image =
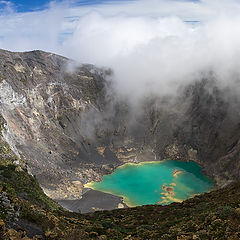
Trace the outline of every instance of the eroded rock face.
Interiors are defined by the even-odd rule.
[[[91,180],[98,181],[103,174],[112,172],[115,167],[127,162],[141,161],[142,153],[149,157],[147,161],[156,157],[151,147],[139,150],[143,142],[134,139],[126,130],[127,114],[121,114],[124,108],[118,103],[109,101],[110,96],[106,93],[107,82],[104,78],[109,74],[108,70],[100,69],[90,65],[83,65],[72,70],[71,61],[63,57],[40,51],[21,53],[14,53],[0,50],[0,102],[1,114],[5,120],[6,124],[3,134],[5,139],[10,145],[16,154],[27,162],[29,171],[36,176],[47,195],[55,199],[73,199],[81,197],[84,183]]]
[[[88,179],[100,180],[100,175],[101,169],[94,170],[94,164],[101,166],[102,163],[108,163],[108,159],[101,157],[98,153],[81,134],[81,127],[80,115],[93,110],[98,112],[100,108],[97,104],[96,98],[102,103],[101,99],[104,94],[104,72],[91,66],[81,66],[76,73],[71,74],[67,69],[69,63],[67,59],[59,56],[38,51],[26,53],[12,53],[5,51],[0,51],[0,70],[1,74],[0,95],[1,113],[6,122],[6,129],[4,133],[5,138],[16,152],[28,163],[29,169],[39,180],[43,188],[50,197],[57,198],[70,198],[81,195],[82,185]]]
[[[3,133],[5,139],[17,155],[21,156],[28,164],[29,171],[37,177],[44,190],[52,199],[78,199],[82,194],[83,184],[92,180],[96,181],[101,179],[102,174],[109,173],[116,167],[126,162],[135,162],[157,160],[168,158],[189,161],[195,161],[203,165],[206,173],[216,179],[221,186],[230,181],[239,178],[240,174],[239,154],[240,148],[239,140],[240,136],[239,126],[240,118],[239,111],[236,106],[239,102],[235,95],[228,99],[224,91],[218,89],[216,82],[211,79],[202,80],[184,88],[180,94],[173,99],[154,97],[143,102],[141,112],[133,116],[126,102],[116,98],[110,88],[110,84],[106,79],[110,71],[89,65],[83,65],[71,71],[69,67],[70,61],[63,57],[40,51],[21,53],[16,53],[0,50],[0,112],[6,123]]]

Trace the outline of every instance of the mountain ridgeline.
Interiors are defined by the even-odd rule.
[[[1,119],[0,164],[0,239],[81,239],[139,239],[177,239],[207,239],[215,234],[213,239],[236,239],[240,236],[239,221],[239,183],[231,184],[240,178],[240,121],[239,98],[230,87],[220,87],[218,81],[211,72],[200,79],[180,87],[177,96],[154,96],[143,98],[137,109],[132,109],[131,103],[119,96],[112,81],[114,73],[109,69],[99,68],[88,64],[79,65],[68,59],[54,54],[38,51],[14,53],[0,49],[0,109]],[[204,172],[216,182],[216,187],[226,187],[180,203],[175,203],[168,206],[146,206],[85,215],[67,212],[50,199],[67,200],[79,199],[85,192],[84,184],[91,181],[99,181],[104,174],[112,173],[115,168],[125,163],[160,160],[171,159],[182,161],[194,161],[203,166]]]
[[[46,193],[54,199],[75,199],[81,196],[84,183],[93,180],[100,180],[102,175],[113,171],[115,167],[127,162],[137,162],[170,158],[185,161],[195,161],[204,167],[205,173],[216,180],[217,185],[222,186],[239,178],[240,170],[239,158],[240,120],[237,97],[227,93],[228,89],[218,88],[218,81],[211,75],[181,88],[178,95],[173,97],[162,97],[158,96],[145,99],[141,105],[141,110],[135,112],[131,110],[127,102],[117,97],[111,83],[111,70],[97,68],[91,65],[82,65],[75,68],[73,62],[63,57],[49,53],[38,51],[16,53],[0,50],[0,93],[1,115],[5,122],[5,128],[3,136],[15,153],[27,163],[29,171],[35,175]]]

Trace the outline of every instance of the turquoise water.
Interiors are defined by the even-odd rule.
[[[126,164],[116,169],[112,174],[103,176],[103,180],[100,182],[93,182],[87,185],[87,187],[104,192],[111,193],[111,194],[124,197],[124,202],[129,206],[135,206],[149,204],[168,204],[172,202],[179,202],[194,195],[208,191],[213,187],[213,183],[211,180],[201,173],[202,168],[194,162],[183,162],[172,160],[164,160],[166,161],[154,162],[146,162],[139,164]]]

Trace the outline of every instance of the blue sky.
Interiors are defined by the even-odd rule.
[[[49,6],[50,0],[0,0],[0,9],[6,6],[6,2],[12,3],[11,4],[15,11],[20,12],[26,12],[40,10],[46,9]],[[134,0],[70,0],[65,2],[73,2],[75,6],[86,6],[108,3],[116,3],[130,1],[136,1]],[[187,0],[185,1],[194,2],[199,2],[199,0]],[[61,2],[64,0],[54,0],[54,2]]]
[[[16,10],[16,11],[20,12],[24,12],[37,10],[44,9],[49,2],[48,0],[12,0],[7,2],[11,2]],[[4,4],[2,3],[0,6],[2,5],[2,8]]]
[[[42,10],[48,7],[50,2],[50,0],[6,0],[2,1],[0,0],[0,9],[6,6],[6,2],[12,3],[12,7],[18,12],[27,12],[31,11]],[[117,2],[115,3],[122,1],[120,2],[127,1],[135,1],[133,0],[75,0],[73,1],[75,6],[80,6],[93,5],[106,3],[113,2]],[[61,0],[56,0],[53,2],[61,2]],[[69,2],[71,1],[66,1]]]

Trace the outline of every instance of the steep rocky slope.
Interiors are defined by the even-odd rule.
[[[240,134],[239,128],[240,118],[238,107],[239,97],[227,88],[219,88],[217,79],[211,74],[180,88],[178,96],[154,96],[144,99],[139,105],[138,111],[133,111],[127,101],[119,98],[109,80],[112,74],[110,70],[97,68],[91,65],[76,66],[73,62],[63,57],[40,51],[35,51],[23,53],[16,53],[0,50],[0,112],[5,122],[3,136],[17,156],[22,158],[27,164],[28,171],[35,175],[47,195],[55,199],[77,199],[84,193],[83,184],[88,181],[101,179],[102,174],[111,172],[115,167],[127,162],[138,162],[142,161],[168,158],[186,161],[193,160],[201,164],[207,174],[215,179],[218,185],[222,186],[232,181],[239,179],[240,172],[239,155],[240,146],[239,142]]]
[[[60,240],[97,239],[130,239],[134,240],[147,239],[202,239],[227,239],[232,240],[239,239],[240,235],[240,182],[232,184],[224,188],[201,195],[197,196],[182,203],[176,203],[166,206],[153,205],[134,208],[129,208],[118,210],[97,212],[89,214],[80,214],[67,212],[44,194],[36,179],[28,174],[25,164],[17,157],[12,152],[7,143],[2,140],[2,135],[0,138],[0,240],[10,240],[47,239],[52,240],[56,239]],[[1,127],[3,123],[1,119]]]
[[[217,79],[211,74],[180,88],[177,96],[152,96],[143,100],[136,112],[127,101],[117,97],[109,79],[112,73],[107,69],[99,69],[90,65],[75,66],[73,62],[63,57],[40,51],[16,53],[0,50],[0,177],[0,239],[130,239],[240,239],[240,189],[239,178],[240,124],[239,98],[237,92],[229,87],[220,87]],[[79,198],[85,190],[83,184],[91,180],[99,180],[103,174],[111,172],[115,167],[127,162],[136,162],[168,158],[186,161],[192,160],[201,164],[208,175],[214,178],[219,186],[228,186],[193,198],[186,201],[165,206],[154,205],[85,214],[69,213],[48,197],[71,200]]]
[[[7,131],[4,131],[4,136],[16,153],[22,157],[28,164],[29,170],[38,178],[46,192],[51,196],[61,198],[67,197],[71,198],[72,192],[81,196],[81,187],[83,182],[90,178],[98,179],[98,172],[101,172],[101,166],[109,161],[107,157],[102,157],[82,134],[80,129],[85,129],[81,122],[81,115],[85,112],[90,112],[94,109],[100,109],[99,104],[104,102],[100,100],[104,94],[104,72],[94,68],[93,66],[83,66],[79,68],[77,73],[71,74],[67,72],[68,62],[65,58],[48,53],[38,51],[26,53],[10,53],[5,51],[1,51],[0,58],[0,63],[1,81],[0,85],[1,97],[1,113],[6,122]],[[100,167],[94,170],[94,163]],[[98,97],[99,102],[95,102]]]

